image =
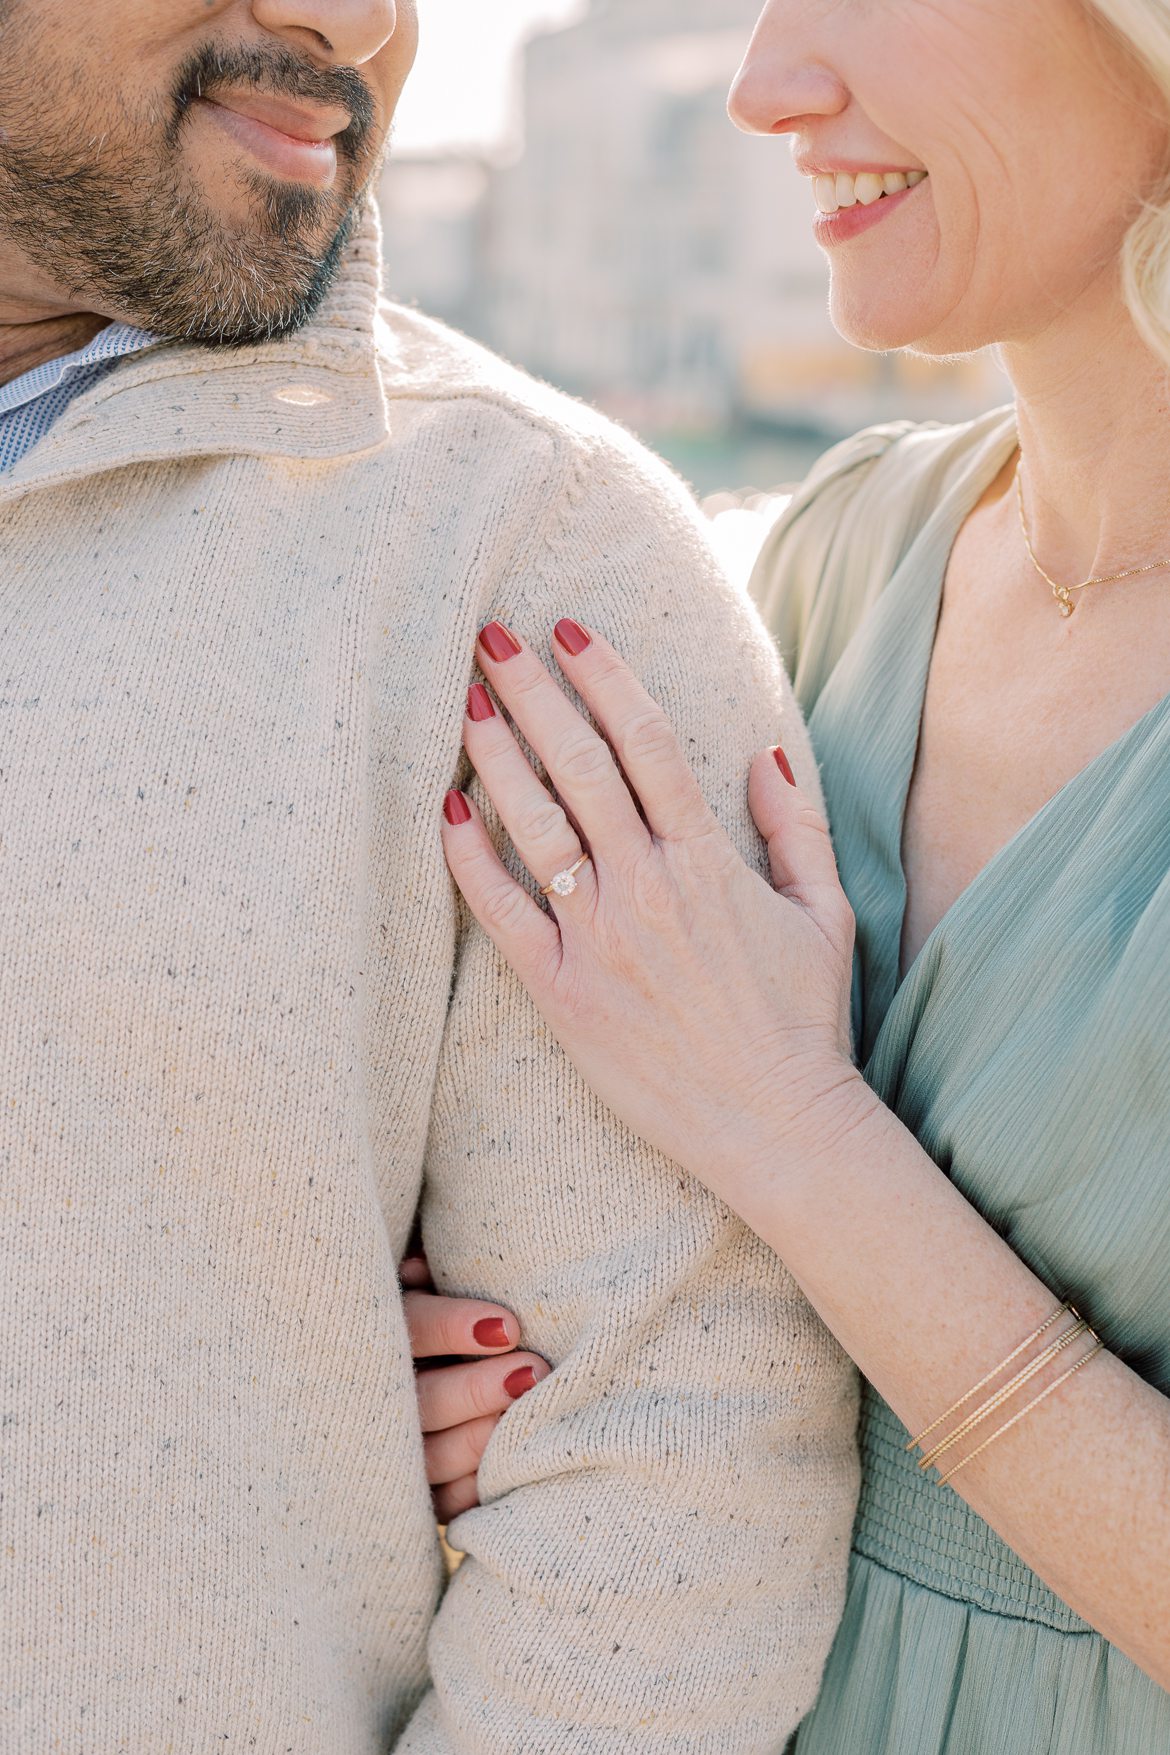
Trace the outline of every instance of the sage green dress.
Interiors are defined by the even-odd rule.
[[[1114,1350],[1164,1393],[1170,1393],[1170,695],[1067,785],[986,867],[940,922],[902,981],[898,972],[905,889],[900,843],[945,570],[959,526],[1016,447],[1014,416],[1002,410],[965,428],[890,426],[857,436],[821,461],[771,537],[756,573],[755,594],[792,668],[822,769],[844,886],[859,919],[854,1028],[866,1077],[953,1181],[1055,1293],[1072,1297]],[[923,1477],[904,1448],[908,1433],[870,1388],[863,1394],[862,1484],[847,1605],[817,1705],[794,1742],[799,1755],[1170,1755],[1170,1697],[1073,1613],[953,1492]]]

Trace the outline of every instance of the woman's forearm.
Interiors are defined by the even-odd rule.
[[[1053,1312],[1057,1299],[945,1177],[911,1134],[857,1077],[846,1081],[819,1107],[800,1151],[772,1155],[775,1167],[743,1180],[752,1193],[739,1205],[742,1215],[780,1254],[826,1323],[912,1434],[922,1431],[1007,1356]],[[1170,1689],[1170,1402],[1105,1350],[938,1491],[957,1491],[1059,1596],[1162,1686]],[[980,1430],[967,1449],[1067,1369],[1074,1350],[1055,1360],[1027,1386],[1027,1394]]]
[[[1055,1309],[1058,1301],[960,1195],[851,1066],[847,1041],[855,927],[823,816],[799,785],[783,751],[762,750],[749,775],[749,805],[768,847],[773,889],[748,868],[708,807],[667,718],[601,635],[572,623],[558,663],[602,727],[610,747],[567,702],[533,652],[501,629],[478,648],[479,663],[552,778],[561,802],[550,799],[501,714],[465,722],[465,744],[532,877],[542,889],[559,862],[581,878],[546,914],[501,861],[483,819],[467,799],[443,827],[446,856],[473,914],[516,972],[583,1077],[630,1128],[706,1183],[774,1247],[843,1344],[913,1432],[920,1432],[1019,1346]],[[1170,1689],[1170,1403],[1104,1352],[957,1476],[954,1488],[1071,1607]],[[1061,1374],[1059,1363],[1028,1386],[1037,1393]],[[532,825],[552,825],[554,856]]]

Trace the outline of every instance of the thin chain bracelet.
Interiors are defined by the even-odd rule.
[[[918,1466],[924,1470],[932,1466],[936,1459],[969,1434],[1009,1401],[1049,1363],[1082,1335],[1089,1333],[1089,1325],[1080,1318],[1073,1327],[1063,1333],[1013,1378],[983,1404],[949,1436],[920,1459]]]
[[[915,1438],[911,1439],[904,1448],[909,1451],[919,1448],[926,1438],[955,1414],[980,1391],[988,1385],[1033,1344],[1038,1340],[1067,1312],[1079,1320],[1079,1314],[1070,1302],[1066,1301],[1003,1360],[1000,1364],[987,1374]]]
[[[943,1486],[950,1482],[957,1473],[975,1459],[1000,1437],[1036,1408],[1087,1364],[1098,1353],[1103,1350],[1105,1342],[1096,1338],[1096,1344],[1079,1360],[1015,1415],[1003,1424],[972,1452],[939,1478],[938,1485]]]

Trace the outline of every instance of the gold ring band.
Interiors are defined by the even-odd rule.
[[[590,860],[591,856],[584,852],[572,866],[556,874],[548,885],[541,888],[539,893],[543,896],[565,898],[572,895],[578,887],[577,874]]]

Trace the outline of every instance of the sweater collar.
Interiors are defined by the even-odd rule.
[[[319,461],[355,455],[384,443],[390,427],[379,374],[375,330],[381,283],[381,231],[373,204],[368,205],[332,286],[314,318],[291,337],[245,349],[224,349],[164,341],[125,361],[67,409],[41,441],[0,483],[0,505],[37,488],[136,464],[212,455],[274,456]]]

